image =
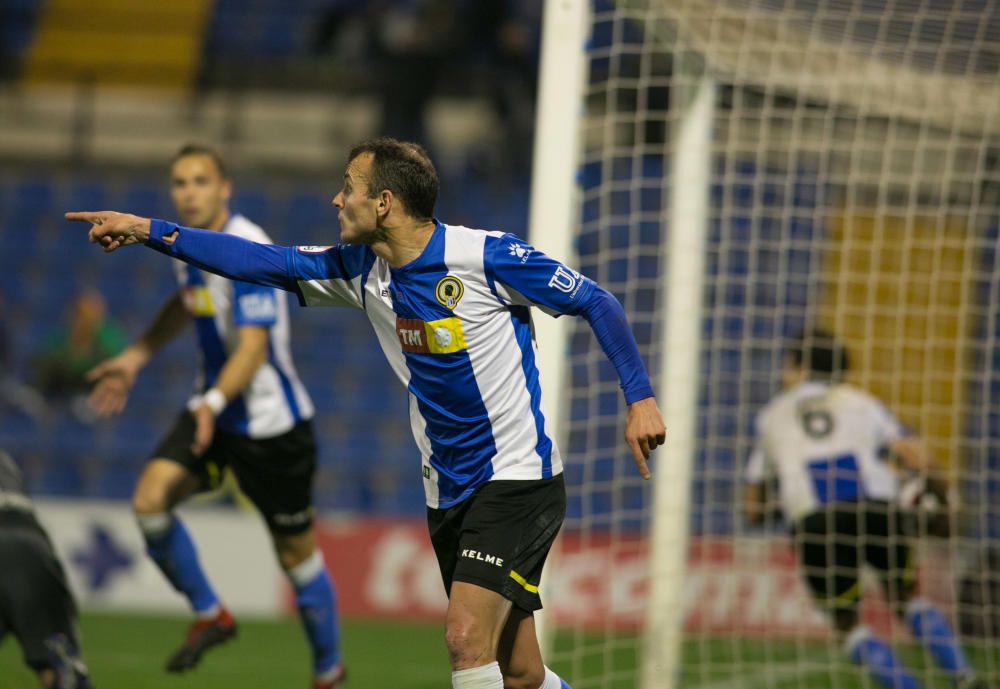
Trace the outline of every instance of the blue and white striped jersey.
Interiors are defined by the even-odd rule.
[[[797,520],[830,502],[857,501],[865,498],[890,501],[896,498],[899,485],[898,475],[883,457],[883,451],[890,443],[906,434],[904,427],[882,403],[870,394],[847,384],[834,385],[817,381],[805,381],[776,395],[758,414],[755,421],[755,444],[748,462],[745,478],[748,483],[762,483],[771,475],[779,479],[779,497],[783,510],[792,521]]]
[[[238,344],[238,327],[250,325],[266,326],[269,330],[268,357],[239,397],[232,399],[217,420],[218,428],[252,438],[268,438],[287,432],[298,422],[312,417],[314,409],[308,394],[297,374],[291,357],[288,306],[285,296],[273,288],[227,279],[176,260],[174,267],[184,303],[194,322],[200,354],[200,365],[195,387],[201,393],[214,384],[224,364]],[[270,239],[261,228],[241,215],[232,215],[222,233],[259,242],[266,242]]]
[[[422,254],[409,264],[394,268],[365,245],[279,247],[245,243],[153,220],[148,243],[153,249],[237,279],[277,286],[295,292],[304,306],[348,306],[365,310],[392,369],[409,391],[411,428],[422,457],[422,469],[427,505],[439,509],[460,503],[486,481],[543,479],[561,473],[563,464],[543,412],[529,306],[536,306],[551,314],[578,314],[587,317],[619,372],[627,403],[652,396],[652,389],[619,303],[591,280],[529,246],[514,235],[438,224]],[[182,230],[171,245],[162,242],[163,235]]]

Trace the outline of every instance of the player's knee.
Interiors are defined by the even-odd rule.
[[[847,635],[858,626],[859,620],[857,611],[853,609],[836,609],[833,613],[833,623],[836,630],[840,635]]]
[[[311,529],[303,533],[295,534],[287,534],[271,533],[277,558],[283,570],[290,571],[310,558],[316,550],[315,539]]]
[[[43,689],[57,689],[56,681],[57,679],[56,673],[50,669],[43,669],[37,673],[39,684]]]
[[[133,493],[132,504],[133,510],[138,516],[161,514],[171,511],[180,501],[197,490],[199,480],[182,467],[167,460],[153,460],[142,473]]]
[[[148,482],[141,482],[136,488],[132,497],[132,508],[134,513],[139,516],[165,513],[171,509],[168,493],[167,486],[152,484]]]
[[[315,551],[315,547],[304,547],[301,543],[275,540],[275,551],[280,565],[283,570],[288,571],[292,570],[306,561]]]
[[[453,670],[465,669],[487,664],[493,661],[495,652],[490,643],[489,636],[484,628],[471,619],[465,617],[456,619],[452,618],[447,621],[445,632],[445,640],[451,664]]]
[[[308,558],[308,554],[303,556],[296,550],[277,546],[276,552],[280,567],[286,572],[294,569]]]
[[[511,667],[504,673],[503,682],[504,689],[537,689],[541,686],[545,679],[544,665],[537,668],[521,668]]]

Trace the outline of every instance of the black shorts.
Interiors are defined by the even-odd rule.
[[[193,415],[184,410],[156,449],[152,458],[169,459],[182,465],[200,479],[204,490],[218,487],[225,466],[231,468],[242,490],[260,511],[272,532],[291,535],[306,531],[313,524],[312,483],[316,465],[316,446],[311,421],[301,421],[288,432],[271,438],[254,439],[217,429],[210,447],[201,457],[195,457],[190,448],[196,430]]]
[[[542,608],[538,587],[546,558],[565,517],[566,503],[564,480],[561,474],[549,479],[533,480],[500,480],[487,482],[465,501],[445,509],[427,509],[427,517],[431,540],[436,554],[446,590],[450,594],[452,581],[464,581],[496,592],[524,611],[532,612]]]
[[[66,582],[63,569],[53,550],[49,541],[40,527],[10,525],[0,520],[0,585],[0,641],[8,632],[18,639],[27,665],[37,672],[52,667],[47,642],[58,635],[64,635],[74,646],[78,646],[75,626],[76,610],[74,601]]]
[[[854,610],[861,598],[860,571],[865,563],[875,569],[890,601],[901,602],[909,598],[915,587],[911,515],[886,502],[862,501],[829,504],[824,510],[811,513],[799,521],[793,531],[798,555],[808,585],[818,599],[832,610]]]

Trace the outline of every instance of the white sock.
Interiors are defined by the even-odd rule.
[[[545,678],[539,688],[540,689],[561,689],[562,681],[560,677],[549,668],[546,665],[545,670]]]
[[[218,616],[221,611],[221,605],[217,603],[202,611],[196,611],[196,615],[199,620],[211,620]]]
[[[292,569],[286,570],[286,574],[294,586],[299,587],[306,585],[315,579],[324,569],[325,565],[324,558],[321,551],[317,548],[311,555]]]
[[[859,624],[852,629],[844,639],[843,647],[844,651],[848,656],[852,656],[856,647],[865,640],[873,636],[871,628],[866,625]]]
[[[143,534],[149,537],[155,538],[165,533],[171,527],[173,520],[173,515],[169,512],[165,513],[145,514],[135,515],[139,526]]]
[[[503,677],[497,661],[484,666],[452,672],[452,689],[503,689]]]

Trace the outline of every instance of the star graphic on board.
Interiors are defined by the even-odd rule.
[[[116,543],[111,532],[101,524],[93,523],[90,527],[89,540],[84,546],[76,548],[72,554],[73,563],[85,574],[86,584],[91,591],[99,591],[105,588],[119,570],[128,570],[132,565],[134,559],[129,551]]]

